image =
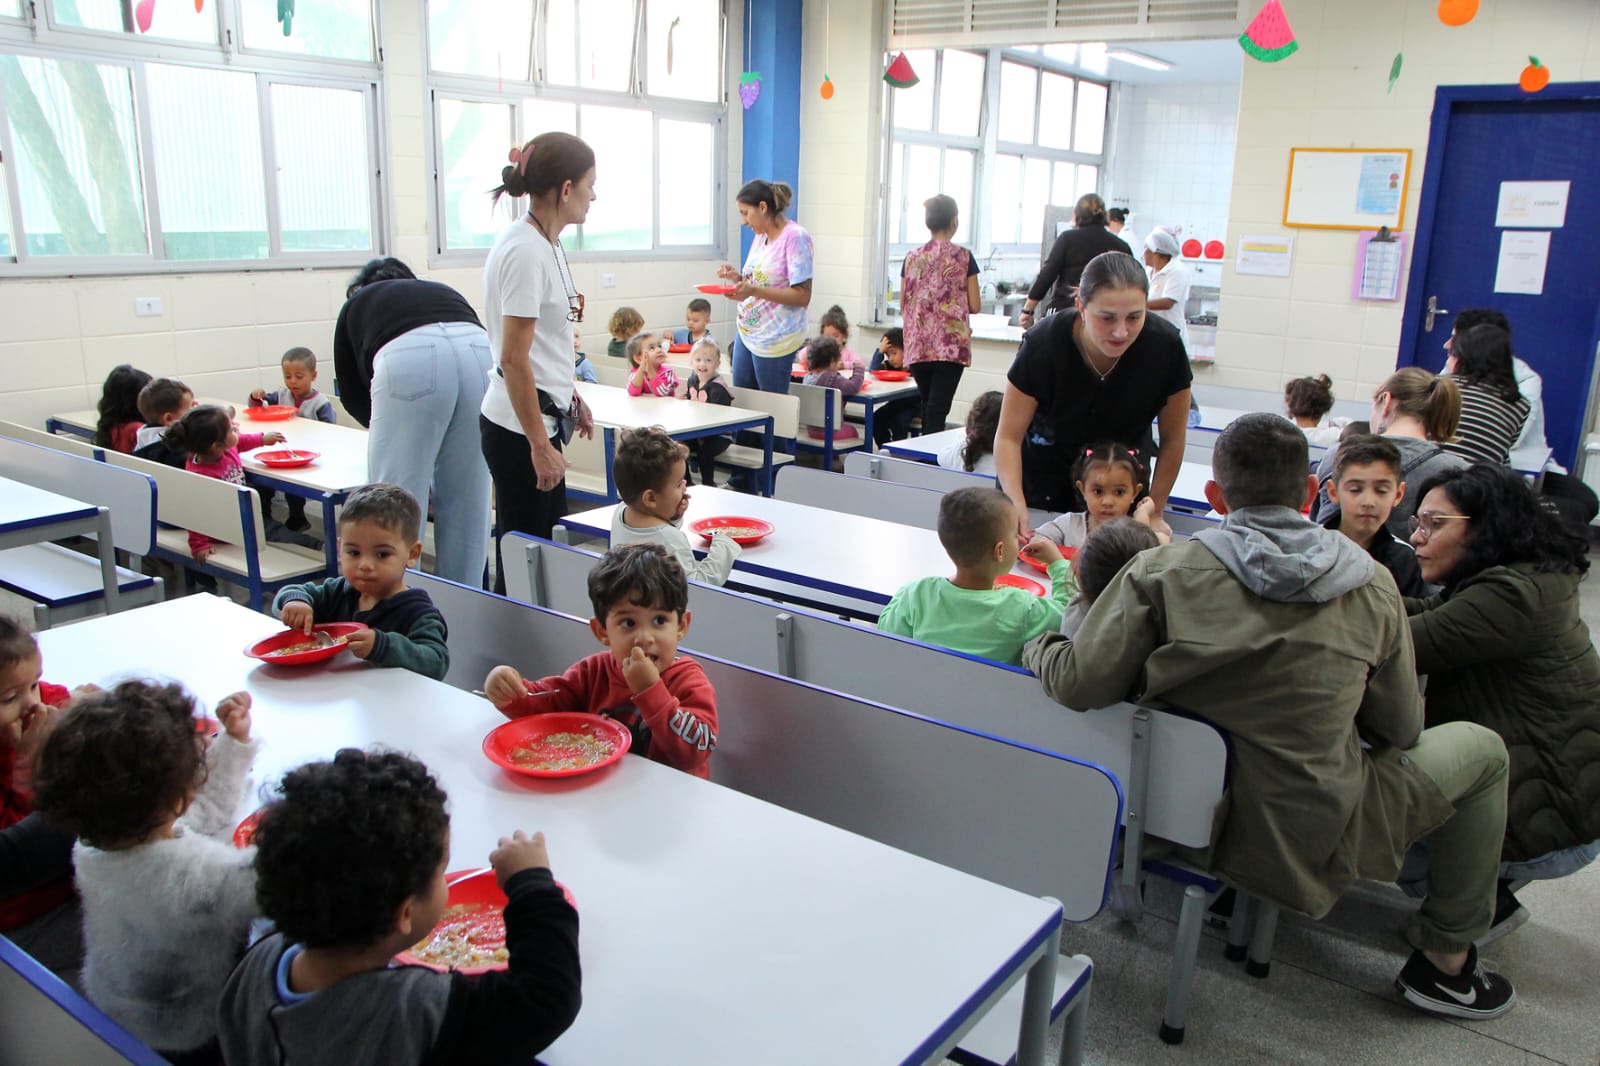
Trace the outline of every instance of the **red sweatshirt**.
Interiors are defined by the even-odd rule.
[[[525,697],[502,711],[510,718],[554,712],[581,712],[602,714],[626,725],[632,735],[631,752],[705,779],[709,779],[709,758],[717,743],[717,716],[714,690],[697,661],[681,655],[661,672],[661,680],[640,694],[633,695],[614,654],[608,650],[582,659],[562,675],[524,682],[529,692],[558,692],[557,697]]]
[[[0,900],[0,932],[11,930],[44,914],[72,898],[73,886],[70,878],[62,878],[18,895]],[[33,811],[30,767],[18,764],[13,748],[0,751],[0,828],[9,828]],[[59,708],[69,700],[70,692],[66,687],[41,682],[41,696],[46,705]]]

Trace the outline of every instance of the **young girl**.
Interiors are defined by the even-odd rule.
[[[1290,419],[1304,432],[1310,444],[1327,447],[1338,443],[1340,427],[1324,424],[1325,417],[1331,409],[1334,399],[1331,389],[1331,380],[1325,373],[1313,377],[1303,377],[1292,380],[1285,387],[1285,406]]]
[[[607,350],[607,355],[612,358],[622,359],[626,357],[626,347],[629,340],[644,328],[644,319],[637,310],[627,306],[618,308],[610,317],[607,327],[611,337]]]
[[[859,364],[846,376],[843,372],[842,354],[839,343],[831,337],[819,337],[810,341],[807,350],[807,370],[803,384],[839,389],[842,397],[854,396],[861,390],[866,372]],[[860,436],[855,425],[842,422],[842,412],[835,412],[840,420],[833,428],[833,441],[854,440]],[[807,432],[812,439],[824,439],[824,427],[807,426]]]
[[[1105,442],[1086,447],[1073,468],[1076,487],[1089,508],[1086,512],[1066,512],[1038,528],[1035,533],[1062,547],[1082,547],[1089,535],[1102,524],[1113,519],[1128,516],[1146,489],[1147,479],[1144,464],[1136,453],[1119,443]]]
[[[638,333],[627,341],[626,355],[633,369],[627,388],[629,396],[650,395],[669,397],[682,395],[681,384],[674,369],[666,364],[667,354],[659,335],[652,333]]]
[[[138,430],[144,425],[144,420],[138,409],[137,401],[140,391],[152,380],[150,374],[123,363],[112,370],[103,383],[102,394],[98,404],[98,419],[93,441],[97,446],[110,447],[117,451],[132,455]]]
[[[1089,535],[1072,560],[1072,567],[1077,579],[1077,591],[1064,613],[1061,631],[1066,636],[1075,636],[1089,608],[1124,566],[1141,552],[1170,542],[1170,535],[1155,530],[1149,523],[1153,513],[1153,503],[1147,496],[1140,504],[1134,518],[1114,518],[1101,524]]]
[[[994,456],[994,438],[998,429],[1003,393],[991,390],[980,395],[971,405],[968,413],[964,438],[953,442],[939,454],[938,463],[941,467],[993,475],[996,471]]]
[[[728,378],[720,373],[720,351],[713,340],[703,340],[695,344],[690,354],[691,374],[686,383],[685,396],[689,401],[731,406],[733,399]],[[696,460],[703,485],[715,487],[714,475],[716,459],[732,444],[732,438],[727,435],[717,435],[684,442]]]
[[[244,952],[250,923],[258,915],[252,848],[236,849],[229,840],[258,744],[250,738],[250,696],[239,691],[218,702],[214,712],[224,731],[212,742],[196,731],[196,702],[180,685],[128,680],[109,691],[87,695],[63,715],[41,749],[36,768],[37,806],[49,820],[78,835],[73,862],[84,914],[85,960],[82,981],[87,997],[139,1039],[175,1062],[218,1062],[216,1004],[223,983]]]
[[[848,346],[850,325],[844,311],[837,305],[832,305],[821,317],[819,326],[821,335],[835,340],[840,346],[843,369],[850,370],[864,364],[855,351]]]

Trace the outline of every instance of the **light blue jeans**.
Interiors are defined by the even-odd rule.
[[[491,477],[480,448],[478,418],[492,362],[486,331],[472,323],[446,323],[416,327],[386,344],[375,354],[368,456],[371,480],[399,485],[414,495],[426,511],[432,488],[435,520],[435,574],[474,587],[481,587],[485,570],[490,523]]]

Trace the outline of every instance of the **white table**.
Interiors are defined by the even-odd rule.
[[[692,440],[740,430],[762,431],[764,438],[763,484],[771,484],[774,437],[772,416],[767,413],[733,406],[692,402],[683,399],[650,395],[630,396],[625,388],[578,381],[576,388],[604,433],[607,499],[617,499],[612,472],[615,452],[615,429],[657,426],[676,440]]]
[[[504,719],[480,698],[400,669],[375,668],[344,655],[333,664],[302,670],[262,666],[240,654],[241,647],[280,628],[273,620],[213,596],[193,596],[40,634],[50,677],[62,683],[104,682],[126,672],[179,678],[209,704],[241,686],[252,694],[255,733],[265,741],[254,779],[266,782],[306,760],[329,757],[340,747],[383,743],[423,757],[451,798],[451,869],[482,866],[498,836],[518,828],[547,832],[554,871],[573,893],[582,918],[583,1009],[573,1027],[539,1057],[551,1066],[605,1063],[700,1064],[936,1063],[999,993],[1025,974],[1034,1009],[1025,1018],[1022,1063],[1042,1064],[1061,907],[993,884],[633,756],[596,776],[556,784],[508,775],[481,755],[481,737]],[[253,795],[237,811],[241,817],[257,805]]]
[[[0,478],[0,550],[81,535],[96,536],[107,614],[118,611],[119,584],[110,515],[106,509],[7,478]]]
[[[923,462],[936,464],[941,453],[953,443],[965,441],[966,430],[963,426],[934,433],[889,442],[884,445],[884,450],[897,457]]]

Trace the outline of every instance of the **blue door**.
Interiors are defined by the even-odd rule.
[[[1526,94],[1514,86],[1443,86],[1437,90],[1398,363],[1439,371],[1456,312],[1469,307],[1497,308],[1511,319],[1515,352],[1542,375],[1547,440],[1558,461],[1570,468],[1584,438],[1600,313],[1600,273],[1591,262],[1600,252],[1600,175],[1596,169],[1595,145],[1600,145],[1600,83],[1553,85],[1539,94]],[[1494,292],[1501,229],[1494,224],[1501,181],[1571,181],[1564,227],[1553,230],[1543,292],[1536,296]]]

